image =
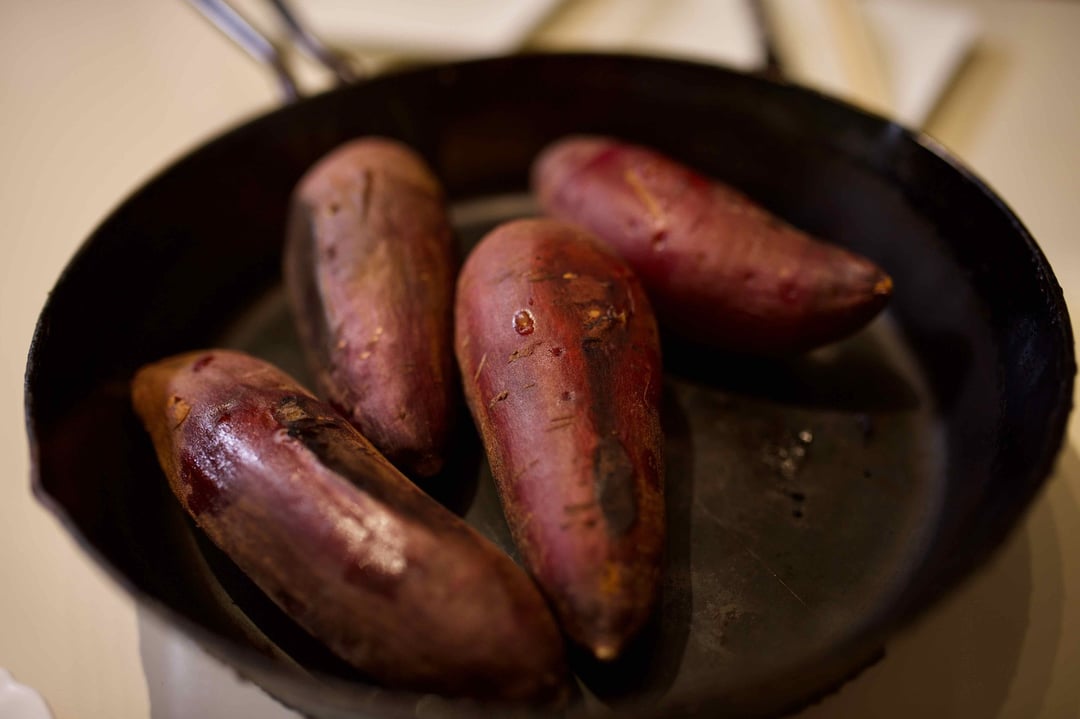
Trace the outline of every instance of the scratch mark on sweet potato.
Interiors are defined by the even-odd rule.
[[[515,270],[507,270],[494,279],[493,284],[500,284],[506,280],[509,279],[515,275]],[[467,276],[466,279],[470,279]]]
[[[624,174],[624,179],[644,206],[652,218],[655,224],[663,224],[664,217],[662,209],[656,199],[647,189],[639,173],[633,168],[629,168]]]
[[[371,199],[373,191],[374,175],[370,169],[364,167],[363,174],[361,205],[361,221],[366,221],[370,211],[372,203]]]
[[[487,353],[484,353],[478,365],[473,378],[474,382],[477,381],[483,368],[487,358]]]
[[[516,350],[508,356],[507,364],[510,364],[520,359],[531,356],[542,343],[541,341],[536,341]]]
[[[576,415],[569,415],[552,418],[549,422],[549,426],[544,431],[554,431],[568,427],[573,424],[574,420],[576,419]]]
[[[509,393],[508,390],[503,390],[498,394],[492,398],[492,399],[489,403],[489,408],[493,408],[498,403],[505,400],[508,396]]]

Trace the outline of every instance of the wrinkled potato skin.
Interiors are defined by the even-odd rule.
[[[237,351],[211,350],[176,356],[140,369],[133,382],[133,405],[152,438],[160,464],[176,497],[202,530],[286,613],[341,657],[387,687],[496,700],[556,700],[563,695],[565,669],[562,639],[544,601],[529,578],[509,557],[413,485],[370,445],[347,421],[273,366]]]
[[[771,354],[805,350],[843,338],[859,330],[883,308],[892,292],[892,280],[873,262],[840,247],[816,239],[787,224],[730,186],[711,180],[650,149],[602,137],[574,136],[551,144],[534,161],[532,183],[542,206],[552,216],[582,225],[618,251],[642,280],[662,325],[695,341],[739,352]]]
[[[663,440],[658,416],[662,379],[657,329],[647,298],[631,271],[613,252],[581,230],[552,220],[522,220],[502,225],[482,240],[466,261],[459,279],[455,315],[455,346],[467,400],[482,437],[508,522],[523,560],[548,597],[566,634],[601,659],[613,659],[644,624],[654,607],[660,579],[664,539]]]
[[[315,165],[300,181],[294,193],[285,247],[284,277],[297,327],[320,393],[397,466],[413,476],[429,477],[441,469],[457,397],[453,362],[451,318],[454,276],[457,265],[442,190],[436,177],[419,156],[401,143],[381,138],[365,138],[340,146]]]

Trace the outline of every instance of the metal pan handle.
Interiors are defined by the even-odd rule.
[[[300,98],[302,94],[281,47],[260,30],[231,5],[228,0],[188,0],[186,1],[250,56],[273,73],[286,102],[292,102]],[[361,78],[362,74],[343,56],[326,45],[305,25],[286,0],[266,0],[281,21],[286,31],[288,42],[332,73],[340,84],[348,84]]]

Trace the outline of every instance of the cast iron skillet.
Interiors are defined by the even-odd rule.
[[[588,697],[618,707],[622,713],[658,716],[779,713],[827,692],[874,658],[894,630],[957,583],[999,545],[1047,476],[1062,440],[1076,373],[1070,324],[1059,286],[1031,235],[993,192],[929,139],[804,89],[699,64],[631,56],[534,54],[394,73],[299,102],[244,125],[193,152],[137,191],[98,228],[67,267],[42,312],[27,364],[26,403],[35,492],[95,559],[137,599],[289,705],[315,716],[489,715],[473,705],[375,689],[305,636],[194,530],[169,492],[148,440],[129,407],[128,383],[136,367],[171,353],[217,345],[246,348],[307,379],[278,286],[286,202],[297,178],[318,158],[344,140],[373,133],[399,138],[423,153],[445,183],[464,250],[497,221],[533,211],[525,187],[529,163],[544,143],[571,132],[607,133],[650,145],[743,189],[792,223],[872,257],[894,276],[897,294],[883,317],[851,339],[798,358],[749,359],[667,341],[664,425],[667,433],[669,537],[665,593],[655,621],[626,659],[606,668],[572,657]],[[470,422],[464,414],[452,468],[426,486],[504,547],[508,538]]]

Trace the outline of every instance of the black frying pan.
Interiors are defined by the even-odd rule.
[[[319,157],[348,138],[374,133],[401,138],[426,156],[446,185],[464,250],[497,221],[533,211],[526,192],[527,168],[539,147],[568,132],[607,133],[650,145],[741,188],[792,223],[870,256],[893,275],[897,292],[885,316],[851,339],[802,357],[757,361],[670,342],[665,346],[669,537],[664,598],[653,624],[623,662],[607,668],[573,657],[587,692],[624,712],[657,716],[777,713],[791,709],[833,688],[874,658],[897,627],[944,594],[998,546],[1041,486],[1061,444],[1075,373],[1071,328],[1060,289],[1033,238],[995,194],[928,138],[806,90],[703,65],[642,57],[538,54],[399,72],[312,98],[259,118],[196,150],[140,189],[99,227],[64,271],[40,318],[26,370],[26,403],[35,492],[92,555],[139,600],[282,700],[314,716],[471,714],[473,706],[375,689],[296,628],[192,527],[171,495],[128,401],[128,382],[137,366],[172,353],[217,344],[248,349],[306,378],[279,289],[280,252],[288,196],[299,176]],[[463,416],[457,458],[428,488],[504,547],[509,542],[471,426]]]

